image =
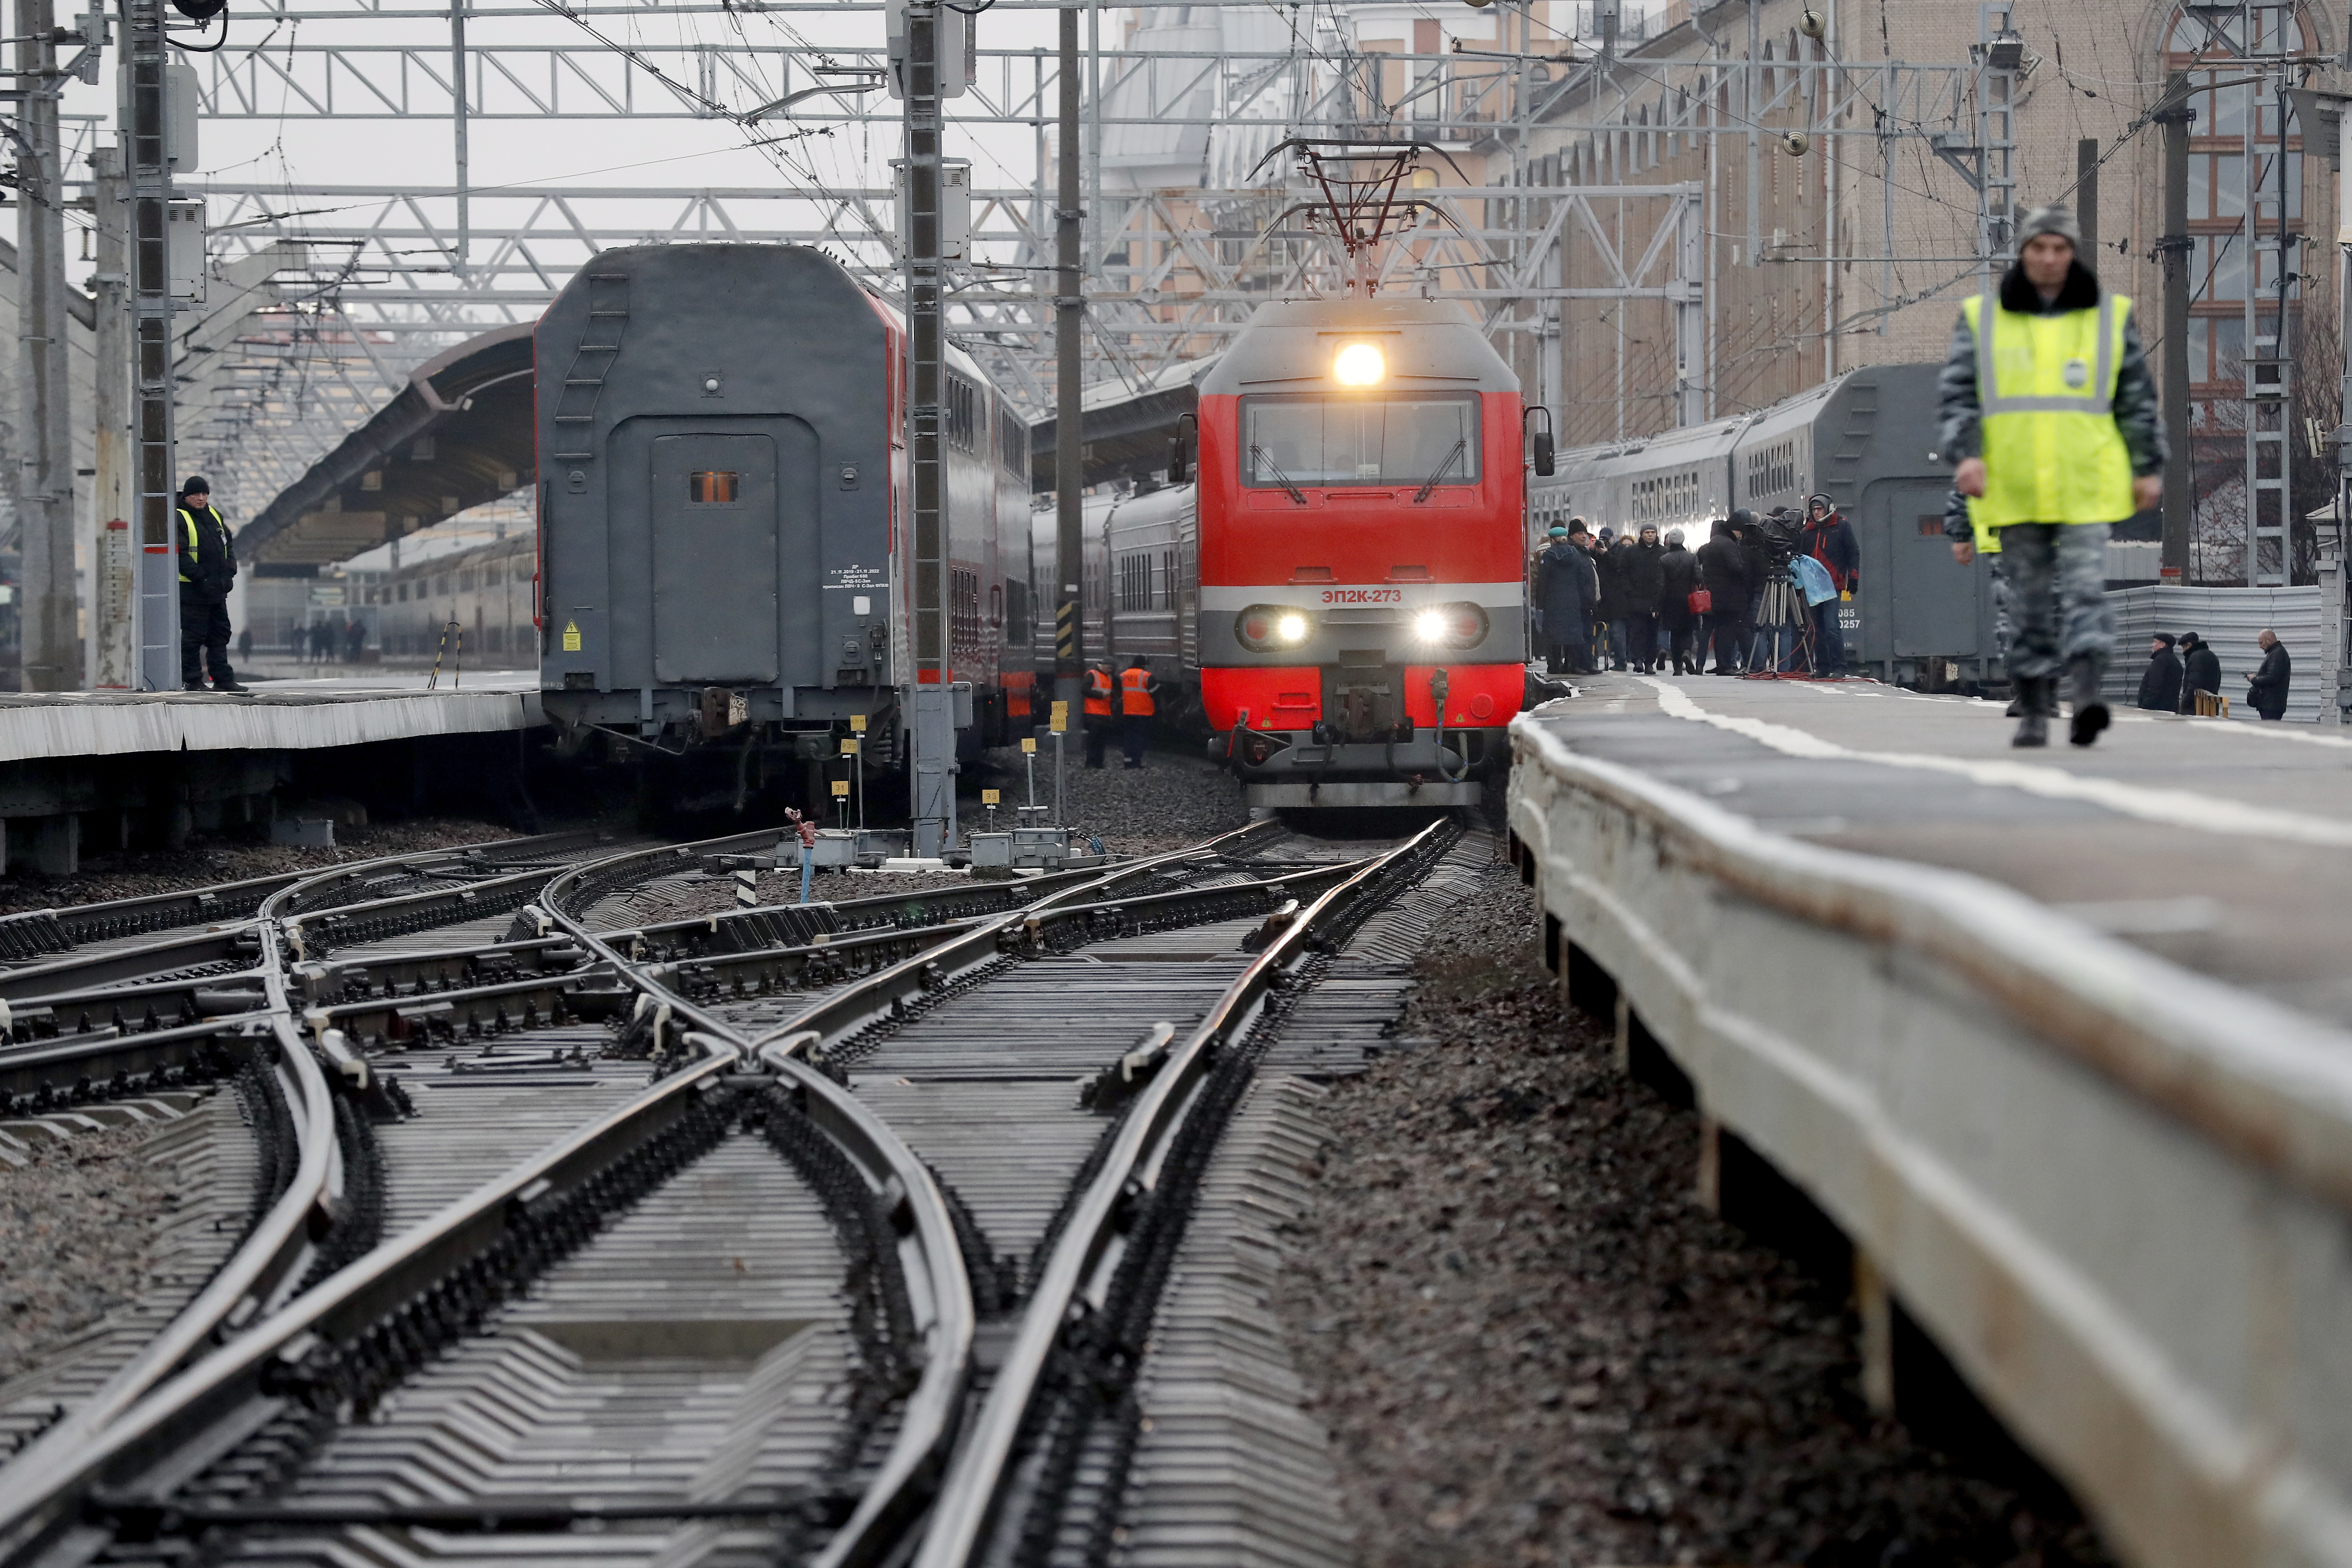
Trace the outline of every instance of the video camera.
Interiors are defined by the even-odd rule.
[[[1804,521],[1802,513],[1797,508],[1782,507],[1761,513],[1748,512],[1748,532],[1752,541],[1763,552],[1771,570],[1775,572],[1784,571],[1800,550]]]

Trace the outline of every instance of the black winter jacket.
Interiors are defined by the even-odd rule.
[[[2265,720],[2279,719],[2285,710],[2291,676],[2291,661],[2284,643],[2276,643],[2265,652],[2263,665],[2250,683],[2249,701]]]
[[[2140,684],[2137,706],[2141,709],[2168,712],[2179,711],[2183,671],[2181,660],[2172,648],[2167,647],[2153,654]]]
[[[182,591],[199,594],[213,603],[224,603],[231,590],[237,569],[229,531],[218,510],[209,507],[198,509],[183,506],[175,510],[173,521],[181,531],[178,542],[182,551],[180,575]],[[191,551],[187,535],[190,520],[194,523],[195,547]]]
[[[2183,684],[2181,693],[2181,711],[2193,711],[2192,692],[2198,690],[2220,692],[2221,668],[2218,658],[2210,646],[2200,641],[2185,658]]]
[[[1617,552],[1621,563],[1620,584],[1626,615],[1642,615],[1658,610],[1663,591],[1662,561],[1665,551],[1661,543],[1642,544],[1638,540],[1624,542]]]
[[[1688,605],[1688,595],[1699,583],[1699,563],[1695,553],[1678,544],[1665,547],[1660,555],[1661,592],[1658,608],[1662,622],[1670,628],[1690,625],[1693,617]]]
[[[1600,587],[1596,618],[1602,621],[1613,621],[1626,613],[1622,576],[1623,560],[1618,544],[1613,542],[1606,550],[1595,549],[1591,554]]]
[[[1745,554],[1738,541],[1727,531],[1719,531],[1696,552],[1696,560],[1703,581],[1714,601],[1713,615],[1734,619],[1745,616],[1749,593]]]

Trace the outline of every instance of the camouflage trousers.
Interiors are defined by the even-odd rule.
[[[2006,582],[2011,637],[2007,661],[2012,679],[2055,677],[2076,658],[2090,658],[2104,670],[2113,651],[2114,617],[2105,595],[2105,549],[2110,530],[2107,524],[2018,523],[2001,529],[2001,574]]]

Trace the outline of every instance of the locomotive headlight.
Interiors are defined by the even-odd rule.
[[[1464,602],[1430,606],[1413,616],[1411,625],[1413,635],[1422,644],[1465,650],[1483,643],[1491,629],[1489,618],[1481,607],[1474,604]]]
[[[1307,641],[1313,631],[1313,620],[1307,611],[1297,607],[1275,605],[1255,605],[1237,615],[1234,625],[1236,637],[1247,651],[1261,653],[1295,647]]]
[[[1386,370],[1384,355],[1377,343],[1359,342],[1342,345],[1333,360],[1332,377],[1339,385],[1351,387],[1370,387],[1381,384],[1385,379]]]

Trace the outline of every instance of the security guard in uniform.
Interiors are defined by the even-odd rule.
[[[2113,646],[2113,617],[2104,593],[2108,526],[2158,504],[2167,450],[2160,410],[2127,298],[2108,292],[2080,258],[2081,232],[2072,214],[2054,205],[2036,210],[2020,226],[2020,254],[1997,292],[1965,300],[1939,382],[1942,453],[1956,464],[1953,486],[1969,499],[1971,521],[2000,534],[2013,626],[2008,663],[2021,710],[2014,746],[2046,746],[2063,672],[2073,708],[2070,741],[2087,747],[2109,721],[2100,686]],[[1964,564],[1975,557],[1972,542],[1954,541],[1954,557]]]
[[[1137,655],[1120,677],[1120,708],[1121,739],[1127,770],[1141,769],[1155,708],[1152,695],[1154,685],[1144,658]]]
[[[1113,684],[1108,672],[1098,665],[1090,665],[1087,670],[1084,706],[1086,738],[1086,767],[1098,769],[1105,767],[1105,752],[1112,723],[1112,702]]]
[[[193,476],[184,482],[175,515],[181,531],[179,585],[183,685],[187,691],[205,690],[205,671],[209,665],[214,692],[241,693],[248,689],[236,682],[228,657],[230,625],[226,604],[237,570],[230,533],[222,514],[209,504],[209,483],[203,476]]]

